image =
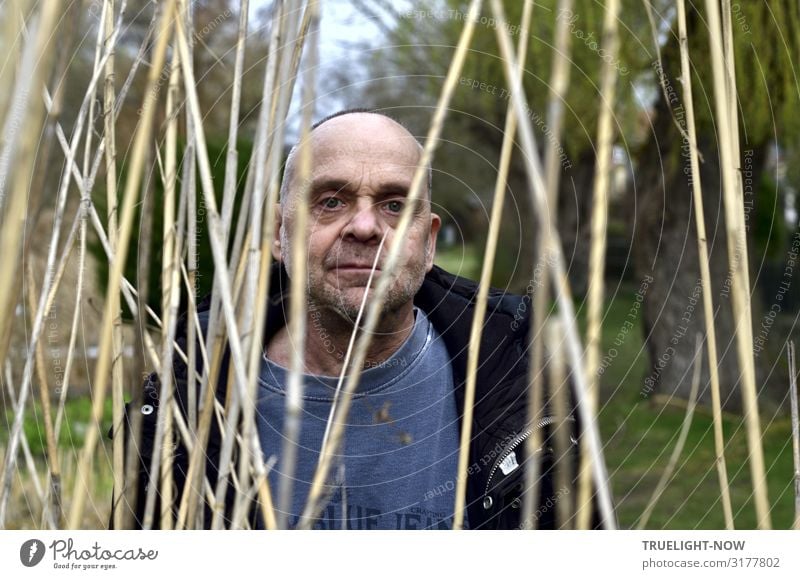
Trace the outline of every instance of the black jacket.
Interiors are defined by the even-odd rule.
[[[537,528],[554,528],[556,503],[560,498],[573,495],[572,488],[555,490],[552,477],[553,453],[549,439],[551,416],[544,416],[530,426],[527,419],[528,339],[530,312],[530,297],[513,295],[497,289],[490,289],[482,337],[476,387],[467,488],[467,508],[469,527],[473,529],[512,529],[521,527],[522,501],[525,465],[525,441],[535,428],[542,428],[544,442],[541,454],[542,474],[536,516]],[[424,312],[442,337],[451,356],[458,415],[463,416],[469,338],[478,290],[477,282],[453,275],[435,266],[426,276],[413,302]],[[141,408],[142,428],[139,443],[139,479],[137,493],[136,524],[140,525],[143,517],[150,462],[157,421],[159,382],[154,372],[146,380]],[[268,342],[286,322],[286,296],[290,284],[284,268],[277,263],[273,267],[264,343]],[[206,474],[213,488],[216,482],[221,435],[213,420],[206,462]],[[178,497],[182,491],[188,464],[188,453],[181,443],[175,445],[174,476]],[[186,365],[177,361],[174,365],[176,392],[181,411],[186,414]],[[570,471],[570,480],[574,479],[577,455],[575,441],[581,439],[576,425],[572,430],[572,455],[562,462]],[[197,307],[204,333],[208,317],[209,301],[207,297]],[[179,321],[178,343],[185,347],[185,319]],[[225,379],[220,379],[216,393],[219,400],[224,401],[226,388]],[[227,377],[229,359],[226,351],[219,376]],[[126,408],[126,427],[129,431],[133,408],[129,403]],[[251,524],[260,528],[258,509],[253,507]],[[228,518],[234,496],[232,486],[228,495]],[[210,509],[206,506],[206,525],[210,524]],[[594,527],[599,528],[599,520],[595,512]],[[157,499],[156,514],[162,506]]]

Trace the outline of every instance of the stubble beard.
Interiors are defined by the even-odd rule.
[[[324,315],[327,311],[333,313],[342,321],[351,326],[355,325],[365,292],[377,288],[377,278],[382,272],[375,271],[370,289],[364,286],[362,291],[352,291],[359,286],[350,286],[343,288],[337,283],[330,284],[324,279],[328,270],[324,261],[322,266],[318,268],[312,267],[308,268],[307,301],[308,311],[317,311]],[[403,268],[396,268],[392,282],[389,286],[383,305],[381,319],[389,318],[412,300],[420,288],[426,273],[426,260],[413,259]],[[288,275],[292,276],[290,240],[288,235],[282,235],[282,259]],[[425,255],[429,254],[431,241],[429,237],[425,244]],[[364,317],[371,298],[368,297],[361,323],[365,321]]]

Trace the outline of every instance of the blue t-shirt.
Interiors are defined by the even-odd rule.
[[[458,454],[459,431],[450,358],[444,343],[422,310],[415,308],[415,324],[408,338],[393,356],[379,365],[364,369],[348,415],[344,441],[327,479],[333,488],[330,498],[314,527],[318,529],[452,529]],[[316,467],[338,377],[305,375],[301,432],[294,477],[292,509],[287,518],[292,526],[297,523],[304,507]],[[278,457],[269,474],[275,507],[283,471],[280,456],[283,445],[285,390],[289,371],[264,357],[260,373],[258,408],[258,430],[265,458]]]

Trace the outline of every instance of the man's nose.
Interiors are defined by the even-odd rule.
[[[350,236],[363,243],[372,242],[379,242],[383,234],[383,224],[378,213],[379,206],[370,201],[359,204],[343,232],[345,237]]]

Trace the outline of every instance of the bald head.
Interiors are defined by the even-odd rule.
[[[398,163],[407,165],[411,162],[414,168],[418,165],[422,155],[423,148],[419,141],[402,125],[384,114],[360,110],[348,110],[337,113],[325,118],[313,125],[309,136],[312,153],[312,162],[317,170],[325,171],[328,167],[319,167],[319,163],[332,164],[340,160],[364,158],[373,155],[380,160],[381,156],[392,155]],[[296,189],[296,180],[299,146],[295,144],[289,152],[280,191],[280,202],[283,207]],[[426,197],[430,201],[432,185],[432,170],[429,163],[426,168],[427,172],[427,186]]]

